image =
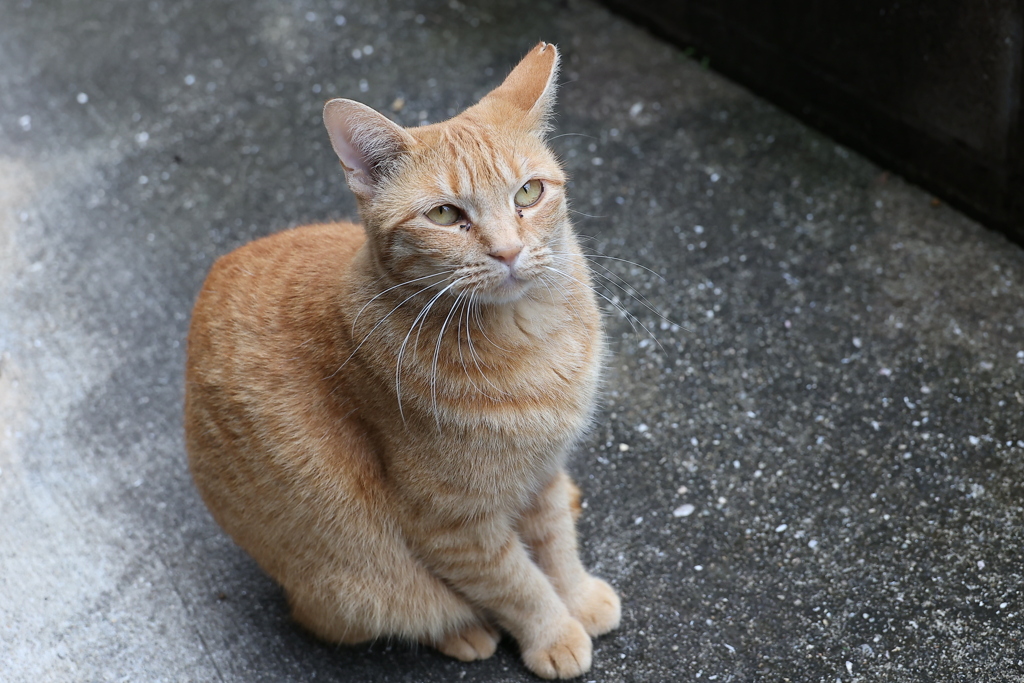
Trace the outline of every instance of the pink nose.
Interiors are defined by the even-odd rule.
[[[521,243],[516,245],[508,246],[495,249],[489,252],[490,256],[510,266],[514,263],[519,254],[521,253],[523,246]]]

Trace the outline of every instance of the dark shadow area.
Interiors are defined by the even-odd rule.
[[[795,0],[765,3],[754,0],[604,0],[608,6],[703,57],[715,69],[745,85],[833,137],[926,188],[1024,244],[1024,111],[1020,106],[1024,88],[1024,13],[1018,0],[895,2],[888,0],[848,3]]]

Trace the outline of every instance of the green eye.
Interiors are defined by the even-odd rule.
[[[516,193],[514,199],[516,206],[525,208],[534,205],[539,199],[543,191],[543,185],[540,180],[533,179],[524,184]]]
[[[439,225],[446,226],[453,225],[464,217],[462,213],[458,208],[449,205],[440,205],[426,212],[426,217],[433,222]]]

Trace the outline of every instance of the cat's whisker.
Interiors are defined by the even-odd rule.
[[[583,252],[580,254],[586,258],[602,258],[616,260],[646,270],[661,279],[664,277],[650,268],[640,263],[621,258],[598,253],[591,253]],[[583,234],[575,231],[574,235],[578,241],[591,242],[597,244],[607,243],[607,238],[603,238],[596,236]]]
[[[659,310],[643,295],[637,291],[630,283],[620,276],[601,264],[595,263],[592,264],[602,269],[607,275],[592,270],[591,273],[611,285],[621,290],[625,295],[638,301],[652,313],[671,325],[681,325],[672,320]],[[570,260],[562,256],[562,260]]]
[[[585,217],[597,219],[604,219],[609,217],[606,215],[593,215],[582,212],[571,208],[566,208],[569,212],[584,216]]]
[[[461,337],[463,318],[463,314],[461,311],[457,323],[457,348],[459,355],[460,363],[462,366],[467,379],[477,392],[482,393],[479,388],[473,380],[468,370],[461,345]],[[467,320],[469,311],[472,301],[472,293],[469,294],[465,301],[466,304],[464,308]],[[467,339],[470,339],[471,332],[467,323]]]
[[[659,278],[662,282],[666,282],[665,278],[655,271],[641,264],[621,258],[597,254],[582,253],[581,256],[609,275],[603,275],[595,271],[590,271],[595,275],[622,289],[627,296],[637,299],[650,311],[669,324],[677,325],[691,331],[693,331],[682,324],[672,320],[659,310],[645,297],[637,291],[635,287],[630,283],[606,266],[593,260],[600,258],[608,259],[628,264],[643,269]],[[577,255],[573,252],[552,252],[552,256],[560,256],[567,259]],[[609,280],[610,275],[614,280]]]
[[[375,300],[393,290],[428,278],[442,276],[446,277],[455,272],[455,269],[439,273],[435,273],[399,283],[380,292],[370,299],[362,306],[353,319],[351,328],[354,335],[356,324],[363,311]],[[383,275],[373,282],[374,285],[387,275]]]
[[[419,329],[417,332],[415,341],[413,345],[413,353],[416,353],[420,347],[420,337],[427,319],[425,314],[419,323]],[[435,296],[427,305],[422,313],[427,314],[436,301],[440,299],[440,296]],[[451,284],[453,285],[445,290],[451,289],[454,295],[457,291],[454,286],[460,282],[466,280],[468,276],[460,277]],[[444,290],[438,294],[444,294]]]
[[[474,362],[481,377],[488,381],[486,376],[482,371],[476,358],[476,354],[472,339],[471,318],[475,303],[474,299],[475,295],[471,293],[467,301],[467,305],[465,309],[465,320],[467,339],[467,347],[469,351],[470,359]],[[480,389],[472,379],[469,373],[468,368],[463,361],[464,368],[469,379],[473,383],[475,388],[490,399],[491,397],[487,393],[480,390]],[[461,357],[461,346],[460,348],[460,359]]]
[[[652,274],[664,282],[666,281],[664,277],[652,269],[642,264],[626,259],[600,254],[591,254],[583,252],[580,255],[587,259],[594,259],[596,258],[612,260],[628,264],[642,269]],[[571,255],[571,252],[552,252],[553,254],[564,255]],[[597,238],[589,238],[593,239]]]
[[[538,279],[541,283],[548,291],[550,293],[556,293],[561,296],[565,303],[576,316],[582,326],[585,328],[586,325],[580,313],[569,297],[562,291],[556,287],[554,287],[547,275],[542,274],[538,276]]]
[[[684,323],[671,319],[653,304],[630,283],[613,271],[599,264],[592,264],[601,268],[607,275],[594,271],[590,271],[602,280],[620,289],[625,295],[638,301],[649,311],[669,325],[679,327],[691,333],[695,330]]]
[[[576,136],[583,137],[591,139],[597,139],[596,137],[587,134],[579,133],[563,133],[547,139],[554,140],[563,137],[572,136]],[[570,83],[575,81],[568,81],[565,83]]]
[[[377,322],[353,350],[342,364],[330,375],[324,379],[331,379],[337,375],[356,354],[359,350],[378,328],[394,313],[406,303],[415,297],[439,283],[431,283],[403,300]]]
[[[589,272],[592,277],[597,279],[607,285],[615,288],[627,297],[636,299],[648,303],[638,291],[627,281],[605,268],[601,268],[607,272],[603,273],[590,268]],[[575,263],[575,259],[570,255],[566,256],[552,255],[551,261],[558,263]],[[650,310],[660,317],[664,316],[650,305]],[[600,264],[591,264],[600,267]]]
[[[484,381],[492,387],[497,393],[499,397],[503,396],[507,397],[512,395],[494,384],[490,379],[480,364],[482,361],[476,351],[472,341],[472,336],[470,328],[470,313],[476,314],[481,333],[486,337],[486,335],[483,331],[483,326],[480,321],[478,315],[479,308],[471,298],[471,309],[467,313],[467,338],[471,356],[477,369]],[[489,398],[495,398],[485,393]]]
[[[627,259],[601,254],[583,253],[579,254],[619,282],[612,282],[627,295],[638,300],[650,311],[669,324],[676,325],[689,332],[693,333],[693,328],[671,319],[659,310],[645,297],[641,294],[626,280],[606,266],[593,259],[606,259],[619,262],[642,269],[653,275],[663,282],[668,282],[663,275],[644,265]],[[555,256],[571,257],[577,254],[573,252],[560,252],[552,250],[551,254]],[[578,237],[595,242],[599,241],[597,237],[586,235],[576,235]],[[595,271],[591,271],[595,275],[611,282],[607,277]]]
[[[403,424],[406,424],[403,405],[401,398],[401,372],[403,359],[406,346],[413,332],[419,322],[421,331],[427,315],[434,303],[449,290],[464,279],[464,277],[454,280],[436,294],[415,317],[412,324],[401,345],[397,359],[396,366],[396,395],[399,411]],[[414,345],[418,348],[419,342],[419,332]]]
[[[574,236],[579,240],[590,241],[596,243],[608,243],[608,237],[601,237],[593,235],[589,235],[582,233],[574,231]]]
[[[510,350],[503,347],[492,340],[486,332],[486,327],[481,318],[480,308],[478,307],[475,312],[476,314],[476,319],[482,335],[486,341],[496,348],[507,353],[511,353]]]
[[[439,432],[441,431],[441,427],[440,416],[437,409],[437,368],[444,332],[461,301],[465,293],[460,293],[455,300],[439,331],[432,362],[431,379],[431,398],[433,411]]]
[[[468,380],[477,392],[490,399],[494,400],[494,397],[477,384],[469,372],[461,348],[461,325],[464,316],[465,320],[467,339],[467,346],[469,350],[471,360],[474,362],[481,377],[501,394],[505,394],[496,387],[490,381],[487,376],[480,367],[475,358],[475,350],[472,341],[472,335],[470,315],[474,305],[474,295],[471,291],[465,302],[464,310],[465,316],[460,313],[459,320],[460,337],[457,341],[459,345],[458,348],[461,362]]]
[[[493,280],[494,274],[488,266],[477,265],[461,268],[456,272],[467,282],[462,289],[469,290],[477,290],[480,285],[486,285],[489,280]]]
[[[639,334],[634,323],[639,324],[663,351],[666,351],[660,342],[647,326],[634,315],[602,293],[595,287],[572,276],[554,267],[546,266],[546,268],[591,290],[592,292],[606,301],[622,313],[633,329],[636,334]]]

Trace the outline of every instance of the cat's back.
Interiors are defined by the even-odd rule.
[[[365,234],[361,226],[346,222],[307,225],[282,231],[250,242],[218,258],[211,268],[197,298],[193,314],[192,332],[196,327],[196,321],[203,321],[207,315],[240,323],[257,311],[256,305],[276,306],[282,302],[282,297],[307,297],[312,302],[346,271],[353,257],[365,240]]]
[[[365,240],[363,229],[356,224],[339,222],[304,226],[287,230],[250,242],[221,257],[213,264],[199,293],[193,311],[188,340],[187,384],[219,383],[229,379],[222,375],[236,369],[238,364],[256,364],[269,371],[274,367],[273,358],[296,336],[316,331],[304,328],[317,325],[318,315],[330,315],[330,309],[336,305],[352,259]]]
[[[334,356],[342,353],[332,332],[345,294],[346,277],[365,237],[362,227],[348,222],[310,225],[283,231],[244,245],[215,261],[196,300],[189,332],[186,363],[185,426],[193,466],[198,457],[230,457],[226,451],[267,451],[271,442],[288,443],[314,426],[306,423],[317,416],[328,421],[343,407],[327,399],[332,387],[324,380]]]
[[[369,456],[371,448],[344,398],[333,394],[329,377],[332,360],[345,352],[334,347],[338,311],[344,298],[347,273],[365,238],[362,227],[349,222],[303,226],[265,237],[238,248],[215,262],[198,296],[190,326],[186,365],[185,428],[190,467],[197,486],[217,520],[274,575],[281,579],[278,554],[259,550],[271,538],[286,539],[303,525],[302,517],[310,512],[281,494],[282,483],[310,493],[327,481],[348,483],[317,495],[324,500],[348,496],[364,497],[379,488],[369,482],[379,476]]]

